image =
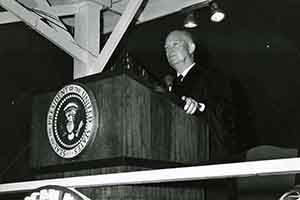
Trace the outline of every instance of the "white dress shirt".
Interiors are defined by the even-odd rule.
[[[180,77],[178,76],[182,75],[182,79],[179,81],[183,81],[183,80],[187,74],[192,68],[193,66],[194,68],[195,63],[196,62],[193,63],[181,73],[177,73],[177,77]]]

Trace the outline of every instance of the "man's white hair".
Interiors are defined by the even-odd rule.
[[[190,32],[183,30],[175,30],[171,32],[168,34],[168,36],[172,34],[179,34],[182,39],[186,42],[188,43],[192,43],[195,44],[192,34]]]

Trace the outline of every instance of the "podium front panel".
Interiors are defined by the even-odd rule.
[[[73,166],[75,170],[78,165],[86,162],[93,163],[99,167],[110,166],[118,166],[123,161],[129,160],[150,163],[176,163],[191,164],[200,162],[208,159],[208,132],[205,123],[196,117],[185,114],[183,110],[178,106],[170,101],[165,95],[154,92],[139,81],[124,73],[81,83],[91,91],[95,97],[98,114],[97,124],[98,128],[93,142],[87,147],[85,151],[73,158],[69,159],[62,158],[55,153],[51,147],[47,134],[47,114],[52,101],[58,91],[52,91],[47,93],[36,95],[33,99],[31,146],[30,163],[32,168],[37,169],[52,166]]]

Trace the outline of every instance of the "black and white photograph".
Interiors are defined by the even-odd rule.
[[[300,17],[300,1],[294,0],[277,1],[273,0],[236,1],[232,0],[0,0],[0,61],[2,66],[0,76],[0,133],[0,200],[217,200],[300,200],[300,109],[298,105],[300,100],[300,29],[297,21]]]

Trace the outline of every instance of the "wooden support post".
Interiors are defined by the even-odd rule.
[[[101,17],[100,13],[102,6],[98,4],[90,2],[86,2],[79,8],[78,13],[75,14],[75,40],[79,46],[89,51],[93,55],[88,56],[88,62],[84,63],[77,59],[74,59],[74,70],[73,75],[74,79],[86,76],[87,75],[96,73],[95,69],[92,64],[94,61],[96,56],[98,56],[100,51],[100,17]]]

